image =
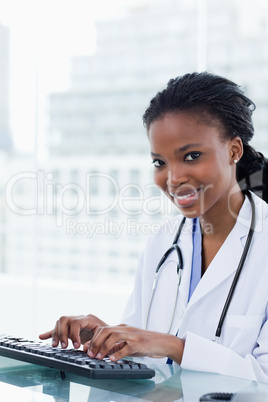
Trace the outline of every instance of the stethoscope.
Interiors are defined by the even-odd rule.
[[[178,298],[182,272],[183,268],[183,260],[181,251],[177,243],[180,237],[186,218],[184,217],[181,222],[175,237],[172,245],[165,253],[159,262],[156,269],[149,303],[148,308],[145,327],[147,330],[152,305],[159,277],[159,273],[161,268],[167,259],[170,254],[174,251],[176,251],[178,259],[177,268],[177,277],[176,296],[169,328],[167,332],[169,334],[172,327],[175,315]],[[232,283],[223,308],[216,331],[215,336],[216,342],[220,337],[223,324],[225,318],[230,304],[243,267],[251,244],[254,230],[255,226],[255,221],[256,211],[254,202],[252,196],[250,192],[246,190],[244,193],[249,199],[251,206],[252,210],[252,214],[250,227],[244,249],[241,257]]]

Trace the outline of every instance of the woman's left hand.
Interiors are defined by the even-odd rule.
[[[144,330],[122,324],[117,326],[109,326],[99,327],[90,341],[84,344],[84,351],[88,352],[88,355],[93,358],[102,359],[108,355],[112,361],[116,361],[127,356],[145,356],[157,358],[169,357],[177,363],[181,363],[184,346],[185,341],[172,335],[145,330]]]

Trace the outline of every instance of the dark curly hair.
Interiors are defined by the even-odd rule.
[[[236,175],[241,189],[248,189],[255,192],[268,202],[268,161],[261,153],[256,151],[248,144],[254,134],[254,129],[252,121],[252,114],[255,109],[255,105],[244,93],[240,86],[225,78],[208,72],[196,73],[186,74],[170,80],[164,90],[156,94],[143,116],[143,122],[148,131],[151,123],[161,118],[167,113],[189,112],[195,114],[202,118],[208,125],[217,124],[223,137],[232,139],[236,136],[240,137],[243,143],[244,153],[237,165]]]

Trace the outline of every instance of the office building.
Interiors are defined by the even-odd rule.
[[[141,117],[152,96],[165,85],[169,78],[191,71],[202,68],[224,75],[240,83],[257,105],[255,123],[258,134],[256,142],[261,148],[265,147],[268,124],[266,88],[268,84],[267,62],[268,48],[268,5],[259,1],[261,7],[255,8],[250,29],[245,23],[247,9],[242,1],[203,1],[204,10],[199,9],[197,1],[155,1],[129,2],[124,17],[96,23],[97,41],[97,52],[92,56],[74,57],[71,63],[71,85],[69,91],[50,94],[50,128],[48,138],[48,147],[51,153],[58,155],[108,153],[144,153],[148,150],[144,135]]]
[[[196,65],[196,44],[192,42],[193,52],[187,52],[187,37],[194,38],[192,34],[195,30],[195,19],[191,14],[191,10],[185,2],[169,2],[158,1],[157,4],[146,1],[137,5],[133,1],[123,18],[98,22],[96,26],[97,42],[97,50],[95,55],[87,57],[77,57],[72,59],[71,72],[71,88],[68,92],[51,94],[50,99],[50,129],[48,146],[52,154],[68,155],[72,154],[113,153],[144,153],[148,151],[145,133],[142,123],[142,115],[151,98],[159,88],[163,87],[169,78],[188,69],[194,69]],[[172,10],[171,3],[177,11],[182,7],[178,14]],[[184,18],[185,13],[189,18]]]

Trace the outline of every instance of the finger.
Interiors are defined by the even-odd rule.
[[[95,340],[94,339],[92,340],[90,349],[89,354],[90,357],[95,357],[98,359],[102,359],[109,354],[111,350],[117,346],[121,344],[119,343],[125,342],[124,338],[128,335],[124,332],[118,330],[114,332],[110,332],[114,330],[113,329],[108,327],[107,329],[106,327],[101,330]]]
[[[111,355],[115,353],[124,347],[127,343],[124,341],[125,342],[120,342],[116,343],[113,347],[109,352],[109,355]]]
[[[111,348],[107,354],[108,355],[113,354],[122,348],[126,345],[126,342],[124,341],[120,342],[118,342]],[[91,341],[87,341],[83,346],[83,351],[87,353],[92,357],[94,356],[93,352],[91,352]]]
[[[91,339],[93,334],[93,332],[91,336],[91,331],[85,329],[86,327],[87,329],[90,324],[89,319],[84,317],[85,316],[81,316],[74,318],[71,323],[69,330],[69,337],[72,341],[75,348],[79,348],[82,342],[82,337],[84,342],[85,338],[87,340]]]
[[[62,348],[67,348],[68,344],[69,331],[70,325],[70,321],[71,321],[73,317],[69,317],[63,316],[57,321],[53,334],[52,339],[53,339],[52,344],[54,346],[60,342]]]
[[[42,340],[46,340],[52,337],[53,330],[52,330],[50,331],[49,331],[45,333],[39,335],[39,338]]]
[[[57,347],[59,343],[58,332],[58,323],[57,321],[54,329],[52,332],[52,345],[53,347]]]
[[[83,351],[87,353],[89,351],[91,343],[91,339],[90,341],[84,343],[83,347]]]
[[[81,344],[83,344],[88,341],[91,340],[94,335],[94,331],[98,327],[100,320],[96,317],[92,315],[87,315],[89,316],[80,316],[73,318],[69,330],[69,337],[73,342],[73,344],[75,348],[79,348]]]
[[[131,348],[129,344],[125,343],[125,347],[124,345],[121,349],[109,356],[109,359],[112,361],[117,361],[127,356],[134,355],[133,349]]]
[[[89,345],[88,353],[91,358],[95,358],[98,354],[99,353],[101,348],[103,348],[102,354],[105,353],[104,350],[106,351],[106,356],[110,349],[106,350],[105,342],[107,342],[107,338],[113,333],[114,328],[112,327],[99,327],[95,332],[93,337]]]

